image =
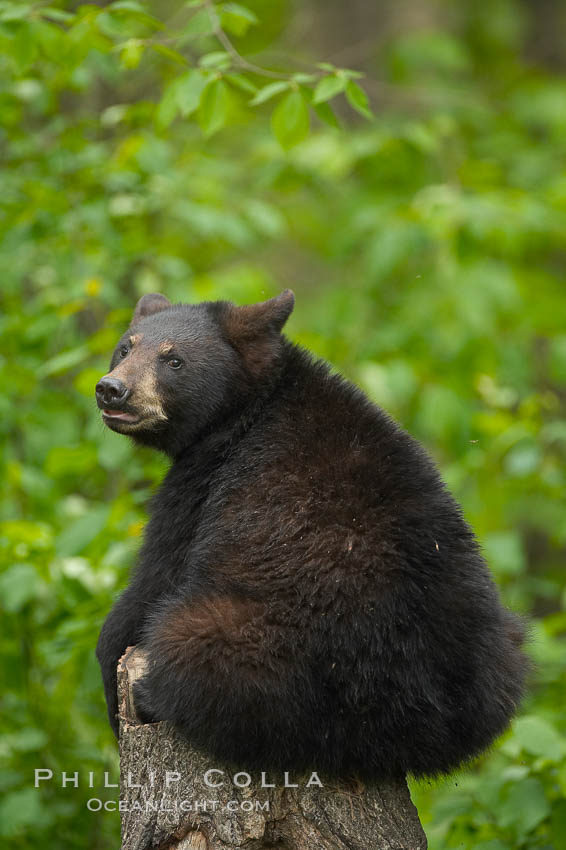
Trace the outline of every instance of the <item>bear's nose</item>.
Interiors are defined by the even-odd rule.
[[[130,395],[130,391],[123,382],[118,379],[109,377],[103,377],[96,385],[95,390],[98,406],[110,408],[117,407],[123,404]]]

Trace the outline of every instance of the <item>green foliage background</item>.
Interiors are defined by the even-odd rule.
[[[532,693],[510,732],[472,768],[443,782],[414,785],[413,794],[433,849],[566,848],[566,594],[563,579],[566,549],[566,340],[564,283],[566,252],[566,52],[549,60],[533,49],[537,6],[518,0],[493,0],[488,9],[471,0],[408,2],[400,19],[391,4],[352,4],[369,18],[353,57],[366,79],[328,63],[320,32],[336,23],[337,3],[253,0],[244,7],[233,3],[123,1],[97,4],[0,2],[0,141],[3,163],[0,215],[2,476],[4,492],[0,526],[3,686],[3,717],[0,830],[4,846],[117,847],[119,815],[87,812],[88,797],[116,797],[115,789],[101,790],[104,770],[117,777],[116,747],[108,726],[94,650],[98,629],[133,562],[144,521],[144,505],[163,473],[164,461],[102,428],[92,393],[139,295],[160,290],[174,300],[231,299],[241,303],[260,300],[290,285],[298,298],[288,333],[351,377],[429,447],[482,541],[506,603],[532,618],[530,652],[535,662]],[[33,789],[35,767],[51,768],[59,781]],[[352,40],[347,26],[333,36],[337,61]],[[81,770],[80,789],[60,787],[60,772]],[[560,4],[551,4],[556,27],[565,26]],[[96,789],[88,789],[88,770],[95,771]]]

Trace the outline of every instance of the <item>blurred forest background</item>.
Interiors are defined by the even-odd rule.
[[[1,382],[0,417],[4,494],[0,526],[3,687],[2,703],[0,835],[4,847],[110,848],[119,845],[119,816],[86,811],[89,797],[116,798],[116,789],[101,790],[104,770],[118,776],[116,748],[107,720],[94,648],[102,620],[125,581],[140,542],[147,500],[165,471],[165,461],[102,428],[92,392],[140,294],[159,290],[175,301],[226,298],[245,304],[292,286],[298,299],[288,334],[332,362],[428,446],[480,537],[506,603],[532,618],[530,652],[536,664],[532,693],[509,734],[471,768],[444,781],[413,784],[412,791],[433,850],[566,849],[566,507],[566,5],[560,0],[347,0],[244,0],[244,4],[171,0],[90,4],[2,2],[0,6],[0,147],[3,166],[0,198]],[[35,767],[52,768],[57,781],[34,790]],[[82,772],[80,788],[60,788],[62,770]],[[87,786],[87,771],[95,771],[95,789]]]

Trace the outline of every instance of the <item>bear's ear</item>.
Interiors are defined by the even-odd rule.
[[[244,306],[237,306],[231,305],[227,318],[227,329],[232,337],[251,338],[260,336],[273,331],[279,333],[293,310],[294,304],[294,294],[289,288],[279,295],[266,301]]]
[[[145,294],[140,298],[136,306],[131,322],[132,325],[140,319],[161,311],[171,306],[170,302],[164,295],[157,293]]]
[[[249,370],[253,375],[258,376],[269,370],[276,358],[281,346],[280,332],[293,309],[294,303],[294,293],[288,289],[278,296],[263,302],[242,306],[237,306],[223,302],[222,321],[225,330],[232,344],[240,353]]]

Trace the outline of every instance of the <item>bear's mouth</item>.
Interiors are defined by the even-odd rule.
[[[140,417],[133,413],[127,411],[104,408],[102,411],[102,417],[106,424],[112,427],[112,425],[117,424],[131,425],[136,424],[140,421]]]

